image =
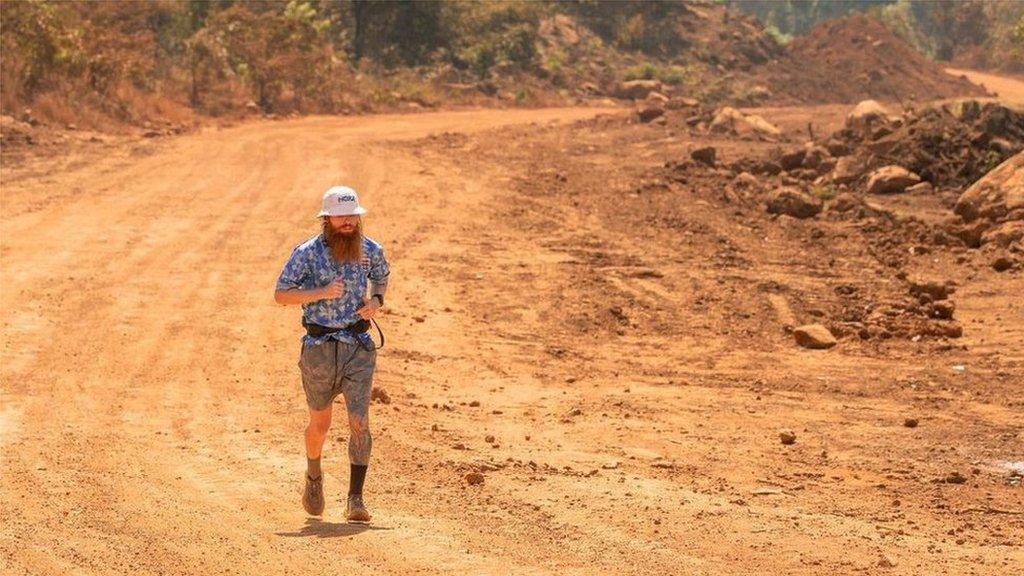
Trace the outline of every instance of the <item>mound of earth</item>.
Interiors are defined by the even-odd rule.
[[[973,100],[966,100],[927,108],[898,117],[875,104],[863,103],[850,115],[844,128],[833,135],[826,144],[827,148],[842,156],[848,150],[850,156],[836,166],[831,178],[838,183],[860,184],[868,181],[876,169],[895,165],[908,170],[936,187],[963,188],[976,181],[1000,164],[1024,149],[1024,114],[995,102],[983,103]]]
[[[788,58],[769,66],[768,81],[774,92],[805,102],[854,102],[867,98],[894,100],[946,98],[961,96],[978,96],[986,94],[984,89],[963,78],[952,77],[940,67],[893,34],[879,21],[862,14],[856,14],[844,18],[827,21],[813,28],[805,35],[794,39],[788,46]]]

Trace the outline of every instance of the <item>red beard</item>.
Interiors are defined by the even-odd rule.
[[[353,262],[360,262],[362,257],[362,237],[361,219],[355,227],[345,232],[334,229],[331,225],[329,219],[324,217],[322,226],[324,237],[333,257],[338,263]]]

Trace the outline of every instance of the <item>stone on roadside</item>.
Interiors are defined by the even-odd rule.
[[[741,172],[734,178],[733,183],[734,185],[743,187],[752,188],[757,187],[760,182],[757,177],[747,172]]]
[[[723,133],[730,133],[738,135],[743,135],[752,133],[773,138],[781,135],[781,130],[760,116],[745,114],[734,108],[726,106],[716,112],[709,126],[710,132]]]
[[[967,479],[959,471],[954,471],[942,479],[943,482],[951,484],[961,484],[966,483]]]
[[[779,436],[780,442],[784,445],[793,445],[796,441],[796,433],[789,429],[783,429],[779,431]]]
[[[618,98],[639,100],[647,97],[651,92],[663,92],[663,86],[661,82],[656,80],[633,80],[621,82],[617,85],[614,94]]]
[[[831,177],[834,183],[839,184],[850,184],[857,180],[864,174],[865,170],[863,162],[855,156],[844,156],[838,159],[832,173]]]
[[[859,208],[863,206],[863,201],[858,197],[853,194],[846,192],[837,195],[832,201],[830,206],[830,210],[838,212],[848,212]]]
[[[895,119],[884,106],[874,100],[865,100],[858,103],[848,115],[845,122],[847,128],[862,138],[869,136],[880,126],[884,126],[890,123]]]
[[[1005,256],[1000,256],[993,261],[991,265],[993,269],[997,272],[1003,272],[1013,267],[1014,263],[1011,259]]]
[[[949,281],[940,282],[933,280],[925,281],[910,281],[909,293],[921,300],[935,301],[944,300],[954,293],[956,289],[955,284]]]
[[[798,149],[787,153],[782,154],[779,159],[779,163],[783,169],[787,171],[794,170],[801,167],[804,161],[806,153],[806,149]]]
[[[665,111],[661,103],[653,102],[645,102],[642,106],[638,108],[637,113],[639,120],[643,123],[649,123],[658,118],[663,116]]]
[[[952,301],[946,300],[942,300],[930,303],[929,305],[929,316],[938,319],[952,319],[955,309],[955,305]]]
[[[671,97],[665,105],[668,110],[677,110],[685,108],[697,108],[701,103],[697,100],[692,98],[676,97]]]
[[[1000,247],[1007,248],[1016,243],[1024,242],[1024,220],[1008,220],[992,227],[986,230],[981,236],[981,244],[992,244]]]
[[[837,341],[829,329],[822,325],[818,324],[812,324],[796,327],[793,332],[796,343],[802,347],[813,349],[827,349],[836,345]]]
[[[867,193],[874,194],[900,193],[905,191],[908,187],[921,182],[920,177],[916,174],[896,165],[889,165],[874,171],[869,177],[867,185]]]
[[[929,194],[933,192],[934,188],[931,182],[923,181],[906,188],[904,192],[911,194]]]
[[[784,187],[775,191],[766,203],[767,212],[774,214],[785,214],[800,219],[810,218],[816,215],[822,210],[823,202],[819,199],[794,188]]]
[[[1005,161],[969,187],[957,200],[954,211],[966,222],[982,219],[988,221],[989,225],[1005,220],[1016,211],[1024,211],[1024,151]]]
[[[706,146],[704,147],[698,148],[692,151],[690,155],[693,160],[709,166],[715,166],[716,150],[713,146]]]

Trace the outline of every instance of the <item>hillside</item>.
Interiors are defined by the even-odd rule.
[[[561,3],[324,3],[294,0],[287,3],[190,3],[167,1],[144,3],[122,1],[98,3],[3,2],[0,106],[4,115],[31,124],[115,131],[134,125],[179,132],[204,118],[323,113],[337,114],[460,106],[528,106],[598,100],[616,95],[620,81],[645,78],[661,80],[668,94],[691,97],[707,103],[751,104],[844,101],[870,97],[906,98],[921,90],[920,81],[941,95],[979,94],[977,88],[945,77],[940,70],[876,27],[860,25],[886,46],[875,53],[908,61],[913,73],[897,62],[866,58],[854,38],[823,35],[785,47],[754,18],[711,2],[615,4]],[[416,34],[403,36],[394,31],[415,24]],[[835,74],[848,59],[855,74]]]

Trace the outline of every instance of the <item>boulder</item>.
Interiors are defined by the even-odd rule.
[[[876,170],[869,176],[867,187],[867,193],[872,194],[901,193],[905,191],[907,187],[917,184],[921,181],[919,176],[899,166],[891,165]]]
[[[663,92],[663,86],[661,82],[656,80],[633,80],[621,82],[617,85],[614,94],[618,98],[639,100],[647,97],[651,92]]]
[[[928,194],[933,193],[934,189],[931,183],[926,181],[923,181],[908,187],[904,191],[911,194]]]
[[[675,110],[687,108],[697,108],[701,103],[697,100],[692,98],[678,97],[671,97],[666,104],[666,109]]]
[[[881,127],[893,122],[896,118],[883,106],[875,100],[865,100],[858,103],[848,115],[845,123],[847,128],[863,139],[870,137]]]
[[[739,135],[754,134],[769,137],[777,137],[781,135],[781,130],[758,115],[747,115],[734,108],[726,106],[716,112],[709,126],[710,131],[720,133],[730,133]]]
[[[817,146],[811,146],[806,149],[806,152],[803,158],[802,167],[808,169],[818,169],[822,162],[827,160],[831,160],[831,155],[825,147]]]
[[[992,262],[991,267],[997,272],[1004,272],[1010,269],[1014,266],[1014,261],[1006,256],[999,256]]]
[[[821,212],[823,205],[822,201],[795,188],[783,187],[775,191],[767,202],[766,208],[769,213],[788,215],[800,219],[810,218]]]
[[[837,159],[830,157],[821,160],[815,169],[817,174],[821,175],[825,175],[833,171],[837,164]]]
[[[1005,216],[1016,210],[1024,209],[1024,151],[1005,161],[972,185],[959,197],[953,211],[967,222],[980,218],[995,222],[1003,220]]]
[[[664,115],[665,110],[661,104],[656,102],[645,102],[644,105],[637,109],[637,113],[639,120],[644,123],[648,123]]]
[[[833,138],[827,142],[826,147],[830,154],[836,158],[848,155],[852,152],[848,145],[840,140]]]
[[[690,155],[693,160],[709,166],[714,166],[716,158],[716,148],[709,146],[694,149]]]
[[[747,172],[741,172],[733,179],[733,184],[740,187],[755,188],[759,186],[760,182],[757,177]]]
[[[865,167],[862,161],[853,156],[844,156],[839,158],[836,162],[835,168],[832,173],[832,179],[835,184],[851,184],[860,178],[865,173]]]
[[[806,149],[799,149],[783,154],[779,159],[779,163],[783,170],[789,171],[801,167],[804,161],[806,153]]]
[[[956,289],[955,283],[948,281],[941,282],[933,280],[926,281],[911,281],[909,288],[909,293],[913,296],[917,297],[921,300],[934,301],[946,300]]]
[[[1004,222],[987,229],[981,236],[981,244],[993,244],[1005,248],[1010,246],[1011,244],[1024,242],[1024,220],[1013,220]]]
[[[838,212],[846,212],[857,209],[863,206],[862,200],[858,197],[848,192],[844,192],[837,195],[832,201],[829,209]]]
[[[837,342],[835,338],[829,330],[825,326],[818,324],[811,324],[798,327],[794,329],[793,334],[797,344],[803,347],[813,349],[826,349],[835,346]]]
[[[656,91],[652,91],[646,96],[645,100],[651,102],[657,102],[663,105],[669,101],[669,97],[668,97],[661,93]]]

